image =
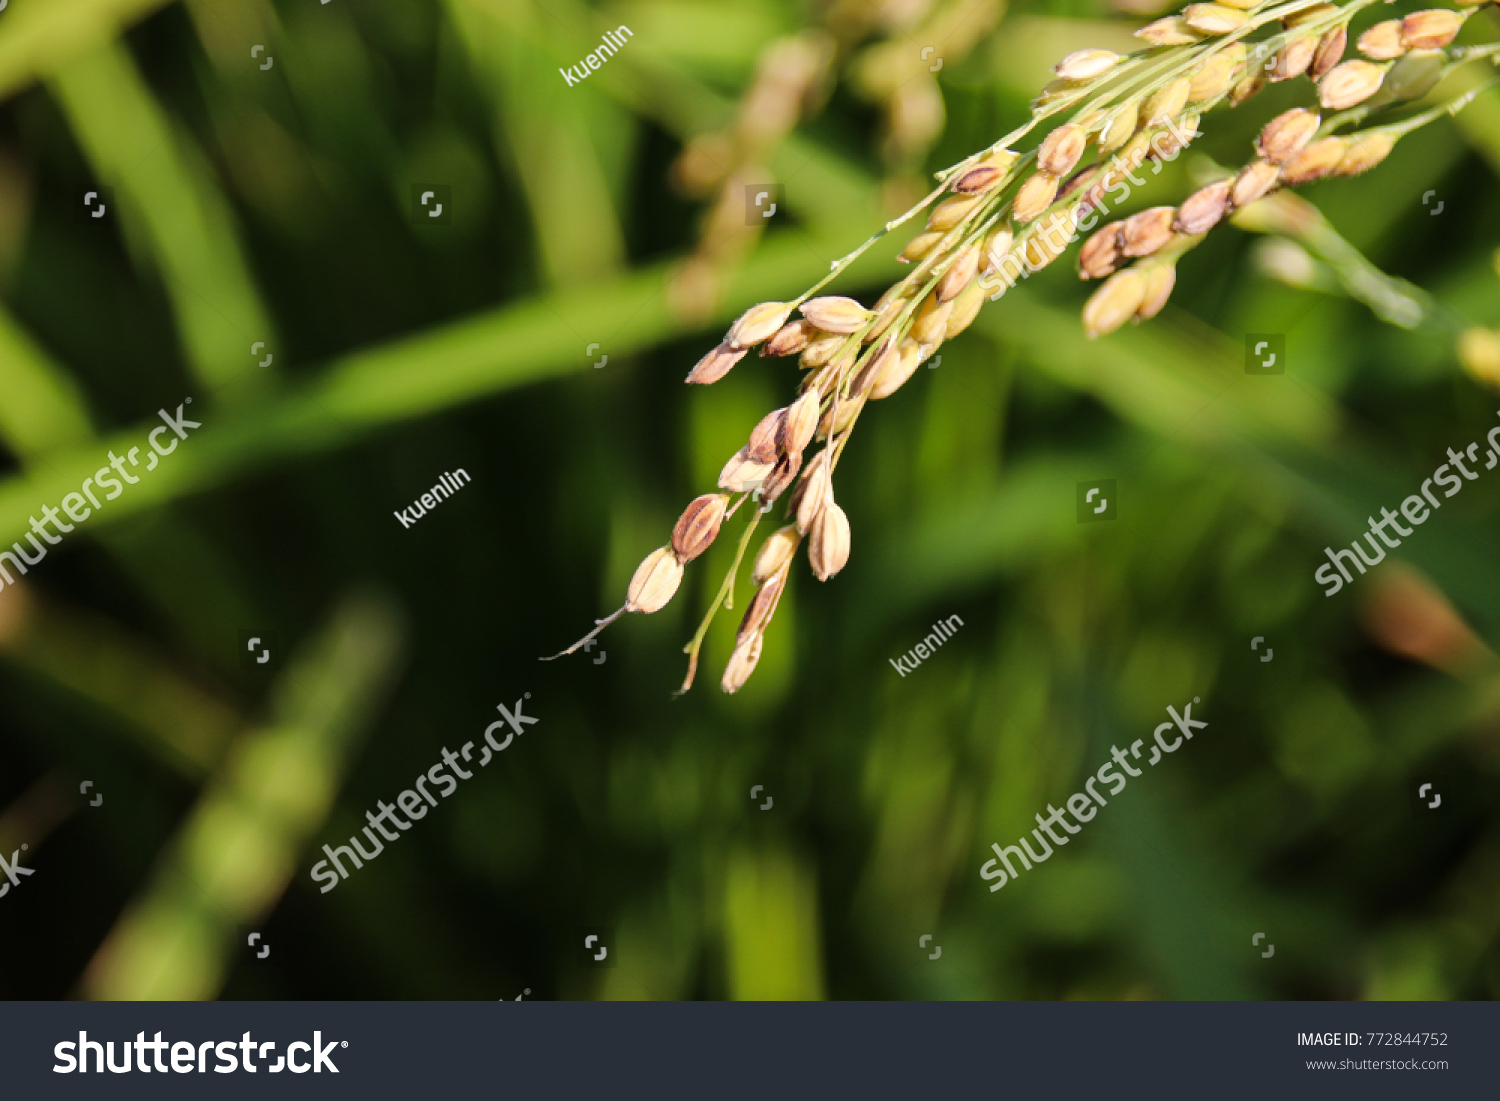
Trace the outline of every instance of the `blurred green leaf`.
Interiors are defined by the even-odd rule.
[[[128,51],[113,42],[78,55],[56,73],[54,84],[74,131],[86,151],[99,182],[116,187],[121,216],[138,253],[156,262],[171,297],[188,363],[194,377],[215,391],[235,384],[241,389],[258,389],[267,379],[251,346],[258,340],[274,351],[279,343],[241,251],[229,206],[213,182],[202,156],[179,127],[173,124],[144,83]]]
[[[344,605],[313,651],[287,667],[270,724],[239,739],[206,785],[198,803],[166,851],[150,885],[122,917],[98,951],[83,982],[89,997],[112,1000],[180,1000],[214,998],[241,947],[240,928],[254,925],[269,912],[291,878],[302,846],[325,819],[350,758],[372,717],[379,687],[390,679],[399,650],[399,627],[389,607],[367,599]]]

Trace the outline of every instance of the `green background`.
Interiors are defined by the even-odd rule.
[[[1500,398],[1458,368],[1454,341],[1468,325],[1500,326],[1500,92],[1403,140],[1376,172],[1303,189],[1338,232],[1423,304],[1420,324],[1397,329],[1340,289],[1352,261],[1323,233],[1310,287],[1270,278],[1257,235],[1226,224],[1182,260],[1172,304],[1154,321],[1090,343],[1077,317],[1088,291],[1065,258],[1005,296],[893,397],[868,408],[837,472],[854,548],[848,569],[823,585],[797,565],[755,674],[737,697],[716,687],[748,586],[711,630],[697,686],[678,700],[682,649],[719,584],[744,518],[738,515],[660,614],[623,617],[593,653],[540,664],[620,604],[629,575],[763,416],[793,397],[796,364],[749,356],[719,385],[689,389],[680,380],[746,306],[798,294],[922,190],[922,178],[1018,126],[1056,59],[1088,44],[1128,50],[1142,20],[1095,3],[889,5],[886,23],[862,6],[665,0],[590,8],[570,1],[12,0],[0,21],[0,542],[186,400],[203,427],[0,596],[0,849],[36,871],[0,902],[7,998],[1033,998],[1488,998],[1500,989],[1500,664],[1484,644],[1500,630],[1495,473],[1466,486],[1379,571],[1328,599],[1311,576],[1324,557],[1495,424]],[[728,129],[769,45],[815,27],[836,51],[793,132],[753,152],[785,201],[770,225],[724,247],[720,292],[695,312],[671,291],[713,202],[673,184],[672,163],[689,140]],[[319,853],[528,692],[536,726],[371,864],[326,895],[307,876]],[[977,870],[1107,759],[1195,697],[1207,730],[1123,792],[1056,858],[992,894]],[[1313,96],[1301,79],[1204,118],[1204,137],[1132,198],[1132,208],[1181,201],[1208,164],[1243,165],[1266,119]],[[885,135],[890,101],[929,83],[940,90],[946,122],[905,148]],[[905,229],[873,249],[831,288],[870,303],[896,275]],[[391,514],[458,467],[473,482],[407,531]],[[1287,374],[1246,375],[1245,333],[1285,334]],[[1117,481],[1118,520],[1079,524],[1076,484]],[[959,633],[904,679],[888,663],[953,614]],[[574,88],[559,75],[623,23],[635,36]],[[574,942],[588,927],[611,929],[613,968],[588,969]],[[413,189],[449,187],[451,222],[420,224]],[[240,653],[247,633],[277,639],[273,662],[256,669]],[[1500,35],[1493,7],[1469,23],[1461,42]],[[81,195],[112,187],[110,216],[90,221]]]

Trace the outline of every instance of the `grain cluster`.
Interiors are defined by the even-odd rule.
[[[836,465],[866,404],[893,395],[937,349],[972,325],[985,300],[1053,262],[1087,231],[1077,257],[1080,278],[1101,281],[1081,312],[1091,338],[1158,314],[1173,292],[1178,261],[1227,217],[1284,188],[1366,172],[1389,156],[1400,137],[1473,97],[1384,125],[1367,125],[1369,116],[1424,96],[1450,70],[1470,60],[1495,60],[1500,46],[1451,47],[1477,5],[1430,9],[1372,25],[1354,40],[1358,58],[1346,58],[1352,20],[1375,1],[1262,3],[1222,0],[1188,6],[1137,31],[1145,48],[1128,56],[1097,48],[1077,51],[1059,61],[1027,124],[939,175],[940,186],[885,231],[893,231],[924,209],[928,219],[899,255],[911,270],[871,305],[819,292],[881,234],[835,265],[829,276],[795,300],[759,303],[746,310],[688,373],[686,382],[704,386],[720,380],[754,348],[761,357],[797,357],[804,374],[796,400],[764,416],[722,468],[717,492],[698,497],[682,512],[669,543],[646,556],[631,579],[623,611],[651,613],[673,598],[688,563],[702,554],[746,498],[756,502],[732,569],[688,649],[690,687],[708,622],[732,596],[735,573],[761,512],[785,497],[787,523],[767,537],[752,561],[753,591],[720,683],[726,692],[737,692],[754,671],[791,569],[804,544],[811,573],[822,582],[843,570],[851,555],[851,523],[835,496]],[[1199,135],[1204,116],[1216,108],[1242,110],[1269,82],[1307,81],[1307,102],[1266,121],[1245,164],[1169,206],[1154,207],[1098,225],[1147,162],[1172,159]]]

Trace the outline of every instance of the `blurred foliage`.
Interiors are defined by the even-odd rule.
[[[1076,317],[1086,292],[1062,261],[1009,293],[893,398],[869,409],[839,471],[839,498],[854,524],[851,568],[825,586],[796,571],[755,677],[736,698],[715,689],[738,613],[714,624],[698,688],[674,701],[686,642],[734,549],[721,538],[662,613],[616,623],[593,654],[538,664],[619,601],[629,574],[762,415],[792,394],[795,366],[751,356],[718,386],[686,393],[681,376],[747,304],[796,295],[922,190],[922,178],[1018,124],[1055,59],[1083,45],[1131,49],[1136,17],[1088,2],[685,0],[454,0],[417,6],[258,0],[14,0],[0,16],[0,544],[192,395],[202,429],[0,596],[0,850],[25,845],[34,876],[0,902],[0,936],[27,947],[0,976],[0,997],[566,998],[1492,998],[1500,986],[1500,591],[1494,570],[1500,479],[1481,476],[1371,576],[1328,600],[1311,577],[1324,556],[1496,422],[1497,397],[1459,369],[1454,346],[1464,330],[1500,328],[1499,92],[1408,138],[1375,173],[1305,189],[1327,220],[1267,261],[1252,234],[1226,224],[1182,262],[1174,302],[1153,322],[1091,344]],[[322,895],[307,874],[320,852],[526,691],[538,725],[369,867]],[[977,868],[1106,759],[1194,696],[1209,729],[1119,797],[1053,862],[991,894]],[[1205,118],[1205,137],[1134,197],[1141,207],[1180,200],[1206,162],[1242,164],[1263,121],[1307,97],[1297,80]],[[869,251],[834,288],[871,302],[896,271],[894,239]],[[408,531],[389,515],[459,466],[473,483]],[[768,227],[736,223],[749,170],[782,187],[784,209]],[[1119,520],[1078,525],[1075,484],[1116,478]],[[1247,376],[1245,334],[1285,333],[1288,373]],[[952,614],[959,634],[906,678],[887,663]],[[560,75],[621,24],[634,34],[600,70],[571,88]],[[1382,324],[1365,304],[1395,289],[1423,305],[1412,330]],[[611,928],[615,967],[585,970],[574,930]],[[420,220],[417,192],[447,187],[451,221]],[[280,640],[268,672],[239,653],[248,632]],[[1465,43],[1500,37],[1493,7],[1465,27]],[[79,203],[107,186],[113,214],[91,222]]]

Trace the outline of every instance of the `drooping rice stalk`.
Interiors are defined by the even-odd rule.
[[[755,668],[789,571],[803,543],[814,575],[825,581],[847,564],[851,543],[850,519],[835,501],[833,475],[865,404],[893,394],[937,348],[972,324],[985,300],[1056,260],[1082,233],[1091,233],[1079,252],[1080,278],[1104,280],[1082,311],[1091,338],[1156,315],[1171,295],[1177,261],[1226,217],[1281,190],[1327,177],[1357,175],[1381,163],[1403,135],[1467,104],[1480,89],[1401,121],[1366,127],[1369,116],[1426,94],[1457,65],[1500,56],[1500,44],[1456,49],[1451,43],[1477,5],[1423,11],[1370,27],[1357,41],[1361,59],[1344,60],[1350,19],[1376,1],[1259,3],[1226,0],[1189,6],[1136,32],[1148,47],[1126,56],[1098,49],[1078,51],[1061,60],[1026,124],[938,175],[939,187],[834,266],[828,275],[793,301],[761,303],[748,309],[687,376],[689,384],[711,385],[754,349],[771,356],[798,355],[805,374],[797,401],[766,415],[721,472],[717,493],[696,498],[678,521],[669,544],[649,554],[631,578],[625,605],[562,654],[572,653],[625,611],[654,612],[672,599],[687,563],[709,547],[725,521],[751,496],[757,501],[730,570],[688,647],[689,667],[681,692],[691,687],[706,629],[728,596],[762,509],[787,494],[789,523],[767,537],[754,559],[752,597],[720,684],[730,694],[741,688]],[[1303,78],[1310,80],[1313,103],[1282,113],[1264,127],[1244,168],[1189,195],[1176,207],[1156,207],[1099,227],[1102,214],[1127,198],[1142,165],[1175,158],[1197,135],[1203,116],[1220,105],[1237,109],[1268,83]],[[900,257],[914,267],[873,305],[818,293],[873,243],[931,206],[925,228],[911,238]],[[1016,149],[1033,131],[1066,114],[1029,152]],[[808,459],[804,453],[815,440],[825,445]]]

